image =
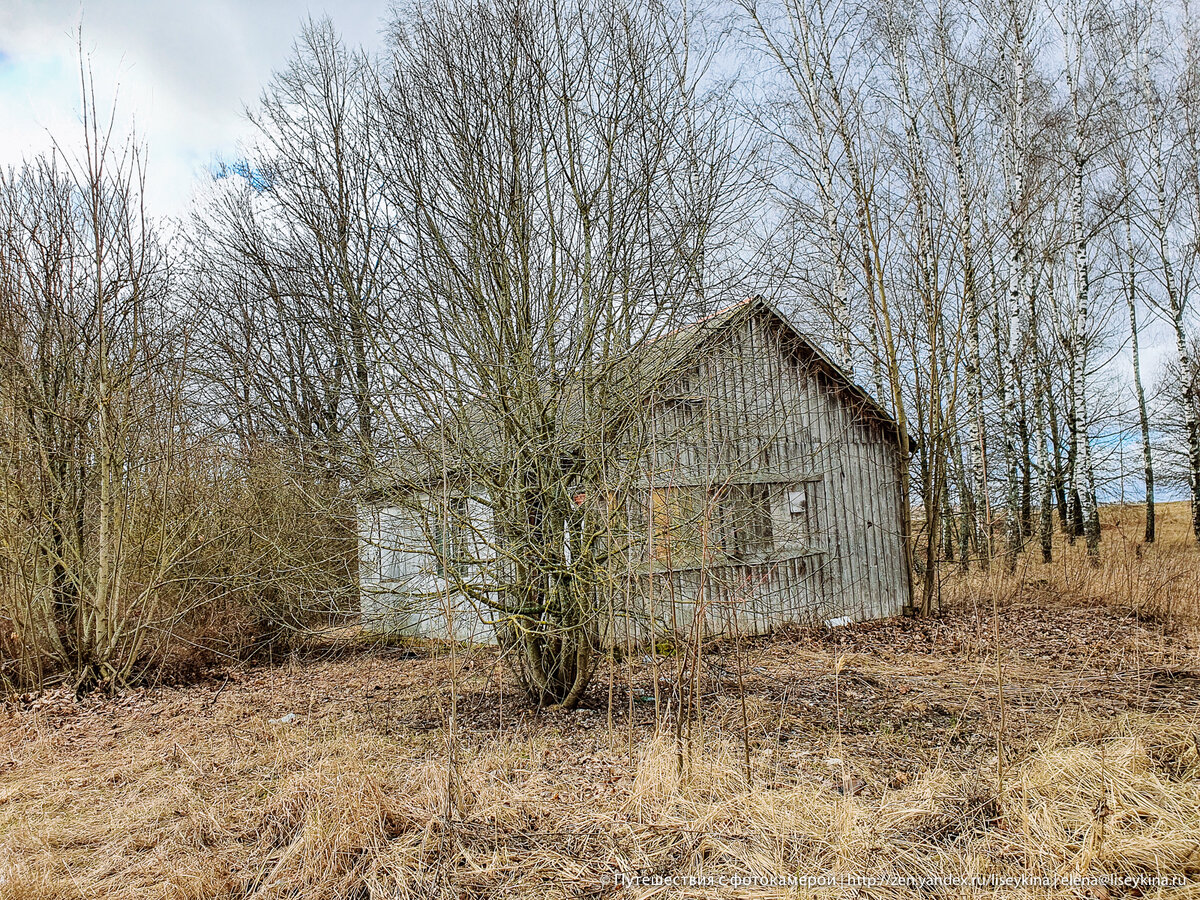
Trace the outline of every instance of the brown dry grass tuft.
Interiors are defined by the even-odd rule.
[[[1061,735],[1019,766],[1002,795],[977,774],[927,773],[910,786],[873,800],[841,797],[819,781],[804,780],[786,787],[749,790],[729,773],[738,771],[736,750],[726,744],[707,748],[703,764],[682,781],[666,771],[658,753],[657,782],[643,767],[638,776],[656,785],[646,816],[673,837],[643,846],[625,862],[629,870],[662,871],[665,860],[675,858],[670,870],[688,875],[726,875],[834,872],[912,879],[972,875],[1022,876],[1200,874],[1200,783],[1194,730],[1140,719],[1123,719],[1113,733],[1093,740],[1074,733]],[[690,828],[706,835],[693,845],[681,837]],[[1030,896],[1052,896],[1059,892],[1034,890]]]
[[[1143,897],[1200,897],[1200,729],[1140,715],[1063,730],[1013,769],[1002,794],[986,772],[933,769],[901,787],[861,796],[842,795],[824,757],[790,779],[777,779],[767,755],[756,754],[748,785],[735,741],[713,733],[694,746],[681,773],[671,739],[651,736],[639,746],[631,780],[603,797],[567,796],[578,787],[542,767],[546,736],[510,737],[463,749],[454,774],[434,751],[408,753],[394,741],[352,730],[305,728],[266,730],[254,737],[167,751],[162,740],[118,742],[55,785],[31,777],[7,777],[0,823],[0,896],[7,898],[359,898],[447,896],[579,897],[611,895],[613,874],[767,878],[827,872],[901,879],[972,876],[1177,875],[1193,880],[1189,889],[1144,890]],[[679,888],[671,896],[839,896],[826,888]],[[949,891],[953,896],[1063,896],[1060,888],[993,891],[979,887]],[[919,889],[863,888],[861,897],[918,896]],[[624,887],[625,896],[652,896],[651,886]]]

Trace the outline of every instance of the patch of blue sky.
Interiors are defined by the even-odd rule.
[[[251,188],[260,194],[270,187],[270,179],[268,174],[260,169],[255,169],[246,159],[229,162],[219,162],[213,166],[212,173],[214,180],[218,180],[230,177],[242,177]]]

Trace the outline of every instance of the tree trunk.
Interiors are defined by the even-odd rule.
[[[1095,491],[1095,479],[1090,444],[1087,389],[1089,309],[1089,283],[1086,240],[1083,226],[1084,158],[1082,153],[1077,150],[1074,155],[1074,172],[1072,206],[1076,308],[1075,312],[1073,350],[1077,352],[1074,405],[1076,413],[1078,452],[1076,471],[1076,486],[1079,482],[1079,469],[1082,468],[1082,528],[1086,543],[1088,556],[1093,565],[1099,565],[1100,530]]]
[[[1135,257],[1132,236],[1132,227],[1128,207],[1126,207],[1125,227],[1126,235],[1126,257],[1128,266],[1125,292],[1130,324],[1132,364],[1142,443],[1146,509],[1145,520],[1144,541],[1152,544],[1155,540],[1155,529],[1156,523],[1154,489],[1154,475],[1151,451],[1149,419],[1140,366],[1140,347],[1136,303],[1137,295],[1136,290]]]

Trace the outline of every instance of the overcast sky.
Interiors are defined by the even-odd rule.
[[[391,0],[311,0],[76,0],[0,0],[0,166],[16,165],[24,157],[51,148],[53,135],[70,151],[78,146],[80,101],[76,33],[82,24],[83,48],[94,69],[100,104],[107,106],[116,95],[123,130],[134,122],[138,136],[149,149],[148,202],[153,214],[183,216],[199,178],[205,178],[215,160],[237,156],[238,141],[248,132],[242,108],[255,102],[272,71],[285,65],[303,18],[329,15],[347,43],[375,49]],[[1146,379],[1152,384],[1172,349],[1162,323],[1148,322],[1143,345]],[[1119,380],[1128,381],[1128,346],[1118,349],[1115,371]]]
[[[247,133],[242,108],[255,101],[272,71],[284,65],[303,18],[329,15],[348,43],[376,48],[389,0],[342,0],[338,2],[279,0],[0,0],[0,166],[6,167],[52,146],[52,136],[71,150],[78,144],[80,114],[77,30],[82,24],[83,48],[93,66],[99,102],[106,107],[116,95],[122,125],[135,124],[138,137],[149,148],[148,201],[154,213],[173,216],[183,214],[196,182],[217,158],[235,155],[239,138]]]

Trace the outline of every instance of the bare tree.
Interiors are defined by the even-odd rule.
[[[619,2],[568,3],[509,0],[489,5],[434,5],[411,8],[393,27],[390,65],[376,98],[386,137],[377,158],[386,195],[405,239],[404,284],[384,329],[390,372],[388,415],[398,453],[394,468],[407,482],[420,533],[459,593],[493,612],[507,659],[538,704],[577,704],[592,672],[604,585],[611,584],[637,472],[628,448],[639,446],[640,389],[669,363],[644,347],[697,312],[719,288],[719,240],[739,208],[738,173],[722,106],[705,94],[705,63],[683,11],[637,9]],[[482,566],[455,564],[458,541],[473,546]],[[433,520],[419,511],[440,495]],[[448,542],[446,525],[467,533]]]
[[[295,447],[309,467],[335,482],[361,474],[370,467],[381,368],[373,355],[380,303],[395,274],[390,212],[376,182],[373,156],[380,144],[368,98],[374,72],[363,53],[345,47],[327,20],[305,23],[288,66],[276,73],[249,117],[257,133],[244,159],[218,169],[212,193],[194,220],[195,292],[206,312],[204,375],[217,423],[233,427],[244,445],[260,441],[285,442]]]
[[[1187,449],[1189,494],[1191,498],[1193,535],[1200,541],[1200,420],[1197,416],[1193,381],[1185,375],[1193,368],[1187,328],[1197,256],[1192,238],[1200,231],[1200,177],[1196,173],[1196,161],[1200,156],[1200,108],[1197,102],[1197,60],[1194,47],[1194,24],[1185,13],[1181,25],[1186,37],[1183,54],[1176,67],[1178,82],[1173,86],[1160,84],[1152,69],[1149,54],[1143,55],[1138,80],[1146,138],[1137,145],[1143,148],[1143,163],[1152,189],[1144,206],[1144,231],[1156,259],[1149,272],[1157,284],[1147,298],[1169,323],[1175,343],[1176,357],[1173,368],[1179,375],[1178,388]],[[1154,17],[1162,28],[1162,10]]]
[[[139,146],[117,139],[112,118],[101,120],[89,74],[81,61],[83,141],[78,157],[57,152],[0,175],[0,335],[0,446],[3,597],[0,608],[16,680],[40,684],[52,676],[70,676],[78,687],[123,684],[144,665],[175,612],[167,602],[177,565],[188,555],[196,522],[171,516],[175,484],[171,476],[183,443],[181,335],[170,314],[171,258],[142,205],[143,171]]]
[[[912,458],[909,411],[913,403],[909,379],[912,369],[905,355],[898,319],[903,314],[894,298],[907,290],[910,260],[899,258],[891,244],[901,230],[895,220],[891,192],[895,153],[888,118],[865,115],[864,106],[877,100],[878,80],[883,77],[880,61],[887,53],[869,6],[840,0],[785,0],[779,3],[742,4],[752,47],[765,48],[780,85],[769,114],[756,117],[788,151],[786,176],[779,179],[792,193],[801,196],[808,179],[815,209],[826,210],[829,200],[853,206],[853,238],[845,239],[847,260],[856,257],[860,265],[844,267],[847,276],[857,270],[861,299],[848,305],[861,311],[849,319],[859,325],[849,336],[870,361],[875,392],[884,399],[899,424],[901,451],[906,460]],[[814,256],[827,255],[834,270],[834,303],[827,304],[829,324],[837,342],[844,341],[846,323],[836,288],[839,267],[827,218],[823,212],[818,220],[826,223]],[[911,476],[907,465],[902,472],[905,528],[910,520]],[[899,180],[910,187],[915,184],[904,169]],[[907,146],[901,121],[900,146]],[[923,480],[920,497],[930,496]],[[802,226],[793,231],[803,241]]]

